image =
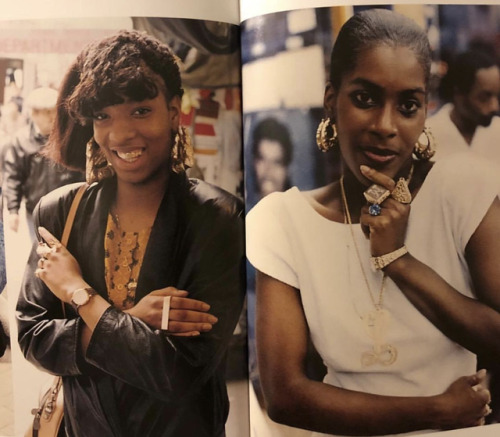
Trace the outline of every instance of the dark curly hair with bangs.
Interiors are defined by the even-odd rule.
[[[85,153],[86,145],[93,135],[92,120],[95,112],[107,106],[123,103],[128,100],[137,101],[155,98],[160,91],[165,93],[167,101],[176,96],[182,97],[183,91],[177,57],[167,45],[143,32],[124,30],[107,38],[90,44],[80,53],[64,77],[60,90],[57,106],[57,115],[45,153],[52,159],[68,167],[81,170],[85,170]]]

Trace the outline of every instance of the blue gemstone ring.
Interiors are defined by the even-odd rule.
[[[369,210],[368,211],[370,215],[375,216],[379,216],[381,213],[381,207],[380,205],[375,203],[369,206]]]

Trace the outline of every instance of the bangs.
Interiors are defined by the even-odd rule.
[[[108,106],[119,104],[129,101],[140,101],[157,97],[160,91],[167,92],[162,79],[142,62],[138,65],[119,66],[119,69],[108,64],[102,67],[102,74],[83,75],[80,82],[66,102],[68,112],[83,125],[88,124],[93,118],[96,112]]]

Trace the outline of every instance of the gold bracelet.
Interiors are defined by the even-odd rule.
[[[374,271],[383,269],[388,265],[399,258],[408,253],[408,248],[404,244],[402,247],[392,252],[379,256],[371,256],[371,262],[372,268]]]

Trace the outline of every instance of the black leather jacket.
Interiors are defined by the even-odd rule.
[[[112,307],[105,312],[94,331],[86,355],[82,356],[79,345],[80,331],[83,323],[71,306],[66,305],[67,318],[63,319],[60,302],[33,273],[38,259],[34,248],[30,256],[17,308],[20,346],[28,360],[44,370],[63,376],[66,430],[69,436],[89,437],[128,436],[154,437],[165,436],[222,436],[228,412],[228,402],[224,374],[224,359],[227,346],[239,316],[244,298],[244,235],[241,203],[231,195],[206,183],[173,174],[155,221],[144,258],[136,292],[136,302],[151,291],[172,285],[190,292],[189,296],[207,302],[218,321],[210,332],[191,338],[156,334],[143,322]],[[116,185],[113,179],[88,188],[79,207],[68,245],[70,252],[78,259],[85,280],[106,298],[104,270],[104,236],[108,211],[115,194]],[[57,236],[61,235],[66,216],[78,185],[57,190],[43,198],[35,210],[35,220]]]
[[[12,143],[5,145],[3,167],[3,194],[5,198],[7,209],[12,213],[17,213],[24,197],[26,201],[26,209],[30,214],[42,196],[59,187],[68,184],[85,180],[83,173],[69,170],[48,160],[39,153],[45,144],[48,138],[36,134],[34,126],[30,124],[20,129],[13,138]]]

